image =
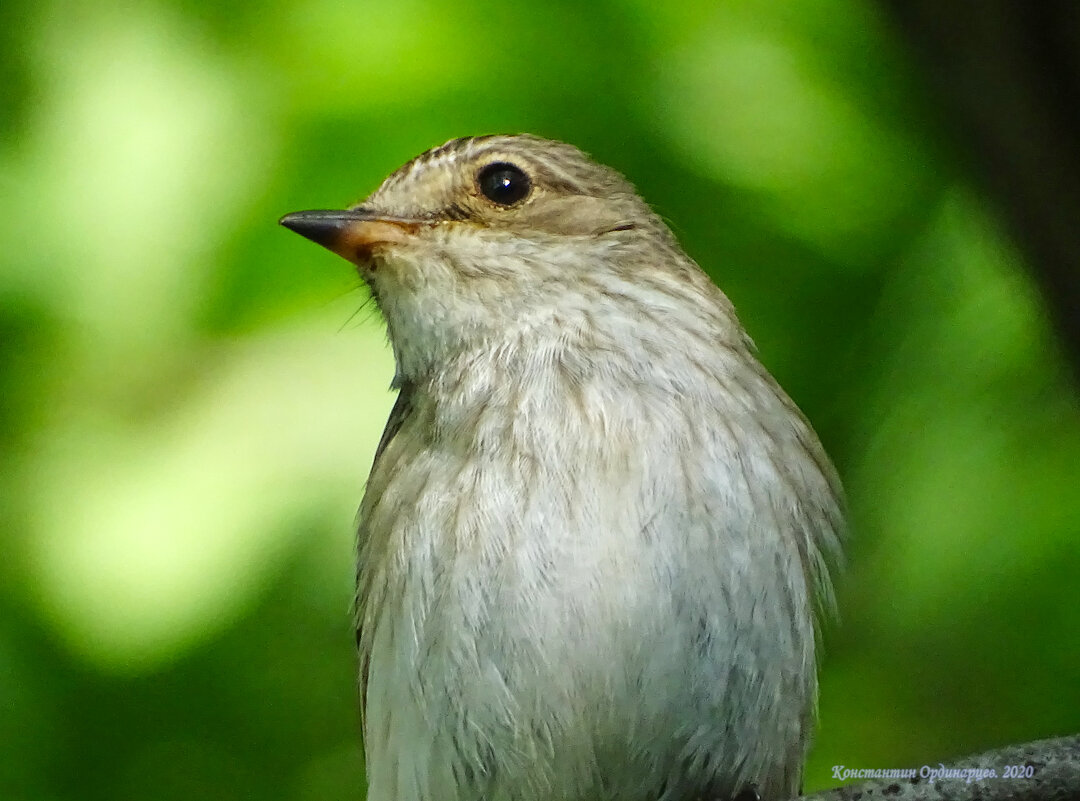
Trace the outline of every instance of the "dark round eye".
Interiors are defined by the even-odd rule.
[[[531,189],[531,180],[521,169],[511,163],[503,162],[497,162],[485,166],[479,172],[477,176],[478,185],[483,195],[494,203],[504,206],[510,206],[524,199],[529,193]]]

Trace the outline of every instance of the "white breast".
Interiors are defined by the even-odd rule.
[[[368,661],[365,731],[370,801],[579,801],[583,799],[682,799],[710,786],[715,792],[735,791],[753,780],[763,795],[793,794],[798,784],[815,690],[812,602],[808,579],[825,517],[791,502],[791,483],[811,482],[806,494],[820,496],[827,483],[801,441],[808,433],[764,383],[754,388],[772,408],[730,411],[723,430],[709,429],[710,404],[727,403],[721,383],[706,375],[687,394],[652,385],[609,399],[582,372],[550,359],[521,368],[529,383],[490,380],[475,364],[445,396],[462,400],[452,405],[424,395],[373,473],[362,513],[360,589],[363,655]]]

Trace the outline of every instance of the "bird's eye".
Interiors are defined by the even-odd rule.
[[[510,206],[522,200],[529,194],[532,184],[529,176],[514,164],[503,162],[497,162],[484,166],[477,175],[477,183],[483,195],[491,201],[501,206]]]

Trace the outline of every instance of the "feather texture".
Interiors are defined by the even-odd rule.
[[[753,784],[766,799],[796,793],[813,722],[816,687],[815,605],[830,596],[829,567],[839,560],[842,523],[840,482],[810,425],[759,362],[732,306],[622,177],[565,145],[527,136],[456,139],[403,165],[360,208],[365,214],[412,222],[408,241],[367,249],[359,265],[386,320],[397,363],[398,397],[370,475],[360,515],[357,619],[370,801],[688,801],[707,791],[723,798]],[[482,166],[506,162],[532,182],[524,201],[506,208],[485,197],[476,177]]]

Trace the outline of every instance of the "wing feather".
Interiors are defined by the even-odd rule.
[[[413,410],[413,387],[409,384],[403,384],[392,409],[376,450],[370,474],[374,474],[378,467],[382,456]],[[361,719],[362,726],[366,718],[366,697],[368,678],[368,657],[360,651],[362,615],[357,601],[356,618],[356,643],[360,659],[359,672],[359,692]]]

